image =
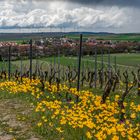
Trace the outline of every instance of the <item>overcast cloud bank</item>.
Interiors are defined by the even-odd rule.
[[[125,4],[119,0],[118,1],[118,2],[111,3],[111,0],[110,0],[110,4],[107,0],[92,0],[94,1],[89,0],[86,4],[83,0],[79,0],[75,2],[74,1],[66,0],[54,1],[56,0],[50,1],[51,0],[46,1],[44,0],[40,1],[32,0],[11,0],[13,1],[7,0],[2,0],[0,3],[0,28],[39,28],[43,27],[44,28],[63,28],[67,29],[68,28],[89,31],[103,31],[130,32],[138,32],[140,31],[138,26],[140,22],[139,14],[140,10],[137,8],[140,4],[140,2],[136,0],[132,0],[137,3],[136,7],[134,3],[132,6],[132,1],[127,1],[125,6],[122,6]]]

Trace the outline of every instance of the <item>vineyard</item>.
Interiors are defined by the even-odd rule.
[[[25,139],[40,140],[88,140],[88,139],[95,140],[140,140],[140,53],[111,53],[109,47],[105,48],[105,52],[100,48],[94,46],[93,49],[92,55],[83,55],[82,35],[81,34],[79,43],[77,45],[77,55],[71,56],[73,55],[66,56],[62,54],[59,47],[61,44],[58,39],[53,42],[57,47],[55,54],[48,57],[46,57],[39,55],[34,47],[36,46],[31,39],[26,57],[21,50],[19,51],[18,56],[19,59],[12,59],[15,53],[12,53],[12,46],[8,45],[6,59],[2,59],[0,63],[1,72],[0,73],[0,111],[2,112],[0,122],[0,139],[19,140]],[[9,117],[9,114],[14,116],[13,119]],[[9,109],[7,114],[6,109]]]

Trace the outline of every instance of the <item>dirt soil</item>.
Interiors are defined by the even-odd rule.
[[[34,107],[33,105],[28,103],[28,104],[23,101],[15,99],[0,99],[0,140],[41,140],[43,139],[34,132],[36,131],[33,131],[33,121],[34,120],[30,119],[34,109]]]

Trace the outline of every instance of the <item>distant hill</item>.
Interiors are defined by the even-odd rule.
[[[77,39],[79,34],[83,34],[86,37],[90,36],[94,36],[96,39],[96,35],[98,38],[102,38],[111,39],[112,37],[117,40],[117,39],[121,40],[126,39],[124,40],[130,39],[135,40],[136,37],[136,40],[140,40],[140,34],[136,33],[131,33],[119,34],[104,32],[64,32],[66,33],[62,32],[41,32],[37,33],[0,33],[0,41],[4,41],[25,40],[36,39],[46,37],[51,37],[60,36],[77,37]]]

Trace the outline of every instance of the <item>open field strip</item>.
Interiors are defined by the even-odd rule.
[[[25,114],[21,117],[25,117],[29,122],[32,121],[33,130],[43,137],[50,140],[74,140],[86,140],[90,139],[95,140],[117,140],[134,139],[138,140],[140,136],[140,123],[139,125],[140,117],[140,98],[135,94],[129,94],[124,102],[125,108],[120,110],[118,103],[121,97],[122,92],[112,93],[104,105],[101,102],[101,92],[92,92],[88,90],[83,90],[79,92],[74,88],[69,89],[65,84],[60,84],[60,88],[58,92],[56,84],[49,85],[49,83],[45,81],[45,88],[42,92],[42,87],[39,79],[34,80],[33,79],[31,83],[28,78],[24,78],[22,83],[14,81],[6,81],[0,82],[0,93],[1,99],[10,98],[13,100],[10,104],[10,106],[14,106],[17,102],[13,102],[15,97],[17,101],[18,98],[29,102],[33,105],[34,111],[30,114],[31,116],[26,118],[27,111],[31,108],[25,109]],[[15,140],[19,136],[14,129],[10,129],[10,136],[15,138]],[[125,113],[125,119],[122,123],[120,120],[120,115],[121,111]],[[79,97],[79,102],[77,103],[74,98],[78,95]],[[68,97],[71,97],[71,101],[66,99],[66,93],[68,93]],[[16,107],[20,109],[19,104]],[[27,140],[27,137],[22,137]],[[4,136],[6,137],[6,133]]]
[[[113,66],[115,65],[114,60],[115,55],[117,59],[116,58],[117,67],[120,68],[124,68],[128,69],[128,68],[132,69],[139,68],[140,64],[140,55],[138,54],[111,54],[110,58],[110,65]],[[38,62],[39,66],[41,63],[43,67],[47,67],[50,62],[51,63],[54,64],[54,60],[57,65],[58,61],[58,58],[56,57],[47,57],[45,58],[39,58],[35,60],[34,58],[33,63],[33,67],[35,67],[37,62]],[[78,58],[76,57],[62,57],[64,56],[60,57],[60,64],[66,66],[73,66],[77,67]],[[83,64],[87,67],[94,68],[95,63],[94,59],[94,55],[93,57],[89,56],[84,56],[82,59],[82,66]],[[20,59],[16,61],[12,61],[13,66],[12,67],[16,68],[15,69],[20,67],[21,65]],[[22,63],[23,69],[26,69],[26,67],[29,67],[29,60],[23,60]],[[4,62],[0,62],[0,68],[8,68],[8,62],[2,63]],[[104,66],[107,67],[108,65],[108,56],[106,55],[104,55]],[[97,59],[98,67],[101,68],[101,55],[98,55]],[[45,66],[46,64],[47,66]]]

